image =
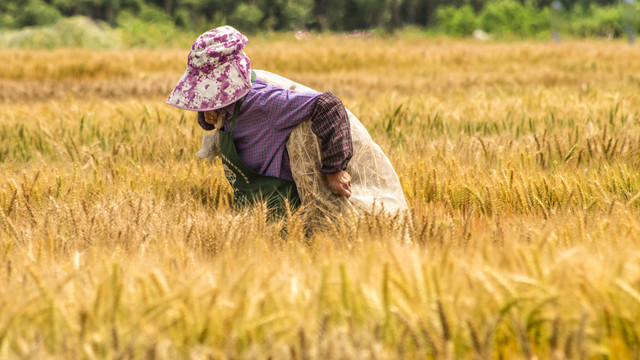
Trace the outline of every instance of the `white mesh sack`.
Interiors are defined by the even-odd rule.
[[[334,195],[329,188],[324,175],[320,173],[321,161],[319,138],[311,131],[310,120],[305,121],[294,129],[287,142],[287,150],[290,158],[292,174],[308,219],[328,217],[332,218],[346,211],[365,212],[374,212],[383,211],[393,214],[406,210],[407,206],[399,179],[389,160],[379,146],[374,142],[361,122],[348,110],[354,154],[346,170],[352,177],[352,195],[348,198]],[[275,74],[266,71],[256,70],[257,78],[269,84],[296,91],[313,91],[312,89]],[[212,160],[220,154],[217,130],[203,136],[202,149],[195,155]]]

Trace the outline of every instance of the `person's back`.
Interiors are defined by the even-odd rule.
[[[239,109],[234,129],[234,140],[240,159],[250,168],[258,173],[293,181],[289,164],[289,158],[285,145],[288,137],[292,130],[299,124],[310,117],[316,99],[322,93],[314,92],[296,92],[273,85],[268,84],[258,79],[253,84],[251,89],[244,99]],[[224,131],[230,133],[232,125],[233,104],[219,110],[223,117]]]

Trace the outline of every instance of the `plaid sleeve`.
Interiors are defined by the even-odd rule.
[[[321,172],[325,174],[332,174],[346,169],[347,165],[353,154],[352,141],[350,129],[350,125],[347,113],[341,101],[334,95],[329,92],[326,92],[317,97],[311,115],[311,130],[321,139],[321,151],[322,163]]]

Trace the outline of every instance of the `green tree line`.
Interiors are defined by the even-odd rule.
[[[550,28],[549,6],[552,0],[251,0],[247,1],[229,0],[0,0],[0,28],[13,29],[54,23],[62,17],[81,15],[106,22],[113,26],[120,26],[132,19],[158,23],[170,23],[177,28],[196,32],[208,29],[213,24],[230,24],[248,32],[266,30],[283,31],[303,29],[321,31],[349,31],[363,29],[378,29],[392,32],[404,26],[411,26],[437,30],[455,35],[469,35],[476,27],[491,33],[511,33],[524,36]],[[622,35],[624,27],[622,23],[626,18],[617,0],[562,0],[563,15],[572,26],[572,31],[580,35]]]

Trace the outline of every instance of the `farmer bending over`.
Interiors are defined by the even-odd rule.
[[[322,163],[321,172],[326,176],[329,187],[334,194],[350,197],[351,193],[351,176],[345,171],[353,153],[349,119],[342,102],[331,93],[297,92],[270,85],[256,78],[250,64],[250,60],[242,50],[249,40],[229,25],[205,32],[195,41],[188,56],[187,69],[168,98],[167,103],[185,110],[198,111],[198,124],[206,130],[213,130],[221,123],[220,142],[224,172],[234,191],[234,202],[238,205],[250,204],[257,199],[264,199],[271,210],[282,211],[286,200],[294,207],[300,204],[285,145],[291,131],[304,120],[311,118],[311,130],[320,138]]]

